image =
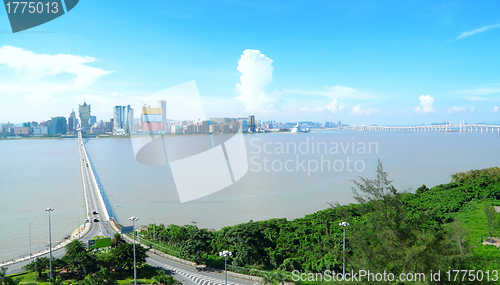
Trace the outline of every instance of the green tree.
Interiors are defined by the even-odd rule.
[[[35,263],[35,260],[21,268],[23,269],[30,272],[36,272],[38,273],[38,277],[41,277],[42,271],[49,266],[49,258],[45,257],[38,257]]]
[[[112,248],[116,248],[118,245],[126,243],[126,241],[125,241],[120,233],[115,233],[111,241],[111,246]]]
[[[485,201],[484,204],[484,212],[487,220],[489,236],[490,236],[490,242],[493,242],[492,237],[495,230],[495,228],[497,221],[497,214],[495,211],[494,207],[487,201]]]
[[[163,285],[175,285],[182,284],[171,276],[167,275],[163,270],[158,270],[157,273],[157,275],[153,276],[152,279],[153,280],[152,284]]]
[[[59,275],[54,278],[49,279],[49,283],[52,285],[63,285],[64,283],[61,277]]]
[[[96,281],[98,285],[109,285],[116,284],[116,282],[113,277],[113,276],[110,271],[102,266],[100,266],[100,271],[94,274],[94,278]]]
[[[123,268],[132,269],[134,264],[134,253],[133,244],[125,243],[126,244],[121,244],[116,247],[112,252],[114,259],[114,263],[119,266]],[[146,255],[147,250],[139,244],[136,244],[136,257],[137,267],[141,267],[146,261],[147,253]]]
[[[360,177],[360,182],[354,180],[353,194],[357,201],[368,205],[362,217],[351,216],[355,223],[351,221],[351,226],[347,228],[348,249],[352,253],[347,259],[349,267],[355,270],[360,269],[369,270],[375,272],[389,272],[397,275],[403,272],[422,272],[427,273],[432,270],[437,271],[450,266],[450,260],[455,260],[460,257],[455,243],[451,241],[451,235],[443,229],[442,225],[428,224],[433,218],[430,212],[420,212],[416,215],[412,215],[412,209],[407,206],[402,198],[402,194],[398,193],[388,178],[388,173],[383,170],[382,164],[379,160],[376,172],[376,178],[372,180]],[[339,225],[338,232],[343,231]]]
[[[4,283],[7,285],[18,285],[23,279],[23,277],[20,277],[14,278],[6,276],[4,279]]]
[[[86,275],[82,282],[85,285],[98,285],[98,281],[96,279],[92,274],[87,274],[89,275]]]
[[[1,285],[5,282],[6,274],[6,273],[8,269],[7,267],[3,267],[1,268],[0,269],[0,285]]]

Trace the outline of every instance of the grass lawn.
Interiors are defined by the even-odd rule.
[[[49,285],[47,276],[48,270],[42,272],[42,277],[37,277],[35,281],[35,272],[25,272],[17,274],[9,275],[9,277],[17,278],[22,277],[21,284],[26,285],[36,285],[34,284],[43,285]],[[158,274],[156,269],[146,264],[143,268],[138,268],[137,273],[138,283],[143,284],[150,284],[153,282],[152,277]],[[120,272],[114,273],[114,277],[118,284],[134,284],[133,271],[127,271],[125,272]],[[64,279],[64,284],[81,284],[83,280],[69,279]]]

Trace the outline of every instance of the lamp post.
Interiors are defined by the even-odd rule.
[[[45,211],[49,213],[49,253],[50,251],[49,258],[49,278],[52,279],[52,254],[51,237],[51,223],[50,212],[55,210],[52,208],[46,208]]]
[[[30,260],[32,256],[32,252],[31,239],[31,222],[33,222],[36,220],[31,220],[33,221],[29,221],[29,239],[30,255],[29,254]]]
[[[339,223],[339,226],[343,226],[343,275],[342,280],[345,280],[345,229],[348,225],[349,227],[349,223],[345,222],[341,222],[343,223]]]
[[[227,255],[232,256],[232,252],[225,250],[219,253],[220,256],[224,256],[225,258],[225,285],[227,285]]]
[[[135,243],[135,220],[136,222],[139,218],[134,216],[132,217],[130,217],[129,220],[133,221],[133,241],[134,259],[134,285],[137,285],[137,279],[136,264],[136,260]]]
[[[149,220],[153,220],[154,224],[153,225],[153,253],[155,250],[155,226],[156,224],[154,219],[153,218],[149,218]]]

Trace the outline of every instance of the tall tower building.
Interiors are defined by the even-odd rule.
[[[248,121],[248,127],[249,131],[254,132],[256,127],[255,121],[255,117],[254,115],[250,115]]]
[[[73,109],[68,118],[68,133],[72,133],[76,131],[77,126],[77,122],[76,115]]]
[[[89,130],[90,128],[89,120],[90,118],[91,110],[91,106],[86,104],[85,100],[83,105],[79,105],[79,115],[81,123],[81,126],[82,130]]]
[[[157,107],[162,109],[161,117],[162,119],[162,130],[165,131],[166,131],[167,126],[167,122],[166,113],[167,112],[166,107],[166,101],[162,100],[161,99],[158,103]]]
[[[113,114],[114,118],[113,123],[113,131],[118,129],[122,129],[127,133],[131,133],[129,132],[133,130],[134,116],[134,112],[133,108],[129,107],[131,106],[129,105],[125,106],[115,106],[113,109]]]

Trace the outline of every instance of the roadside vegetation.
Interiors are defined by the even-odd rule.
[[[332,204],[330,208],[295,220],[277,219],[240,224],[213,231],[198,228],[195,223],[183,226],[173,225],[151,225],[140,233],[151,241],[155,238],[160,251],[215,268],[224,269],[224,259],[217,254],[222,250],[233,251],[233,257],[228,259],[229,270],[248,274],[259,275],[268,279],[277,274],[286,276],[291,280],[293,270],[309,273],[322,273],[326,270],[342,272],[343,250],[343,228],[338,224],[345,221],[351,224],[346,229],[346,271],[369,270],[373,272],[391,272],[396,275],[409,272],[424,273],[452,270],[500,270],[500,249],[483,241],[499,236],[500,223],[499,214],[495,212],[494,206],[500,206],[500,167],[454,174],[450,183],[436,186],[430,189],[423,184],[413,193],[400,192],[392,186],[392,182],[379,161],[375,179],[360,178],[354,182],[353,195],[359,203],[346,205]],[[441,284],[460,284],[455,281],[441,281]],[[276,277],[270,284],[278,284],[281,277]],[[266,271],[277,273],[269,275]]]
[[[279,219],[244,223],[214,231],[198,228],[195,222],[186,226],[170,225],[150,225],[141,230],[141,242],[149,247],[155,239],[156,250],[217,269],[224,269],[224,258],[219,256],[219,252],[226,250],[232,251],[233,256],[228,259],[228,270],[263,277],[264,284],[282,284],[293,279],[292,272],[306,273],[343,272],[343,227],[338,224],[345,221],[350,224],[346,229],[346,272],[362,270],[391,273],[397,276],[401,273],[419,273],[442,272],[441,277],[449,270],[500,270],[500,251],[498,246],[500,233],[500,218],[494,207],[500,206],[500,168],[497,167],[454,174],[450,183],[439,185],[432,188],[422,185],[413,193],[396,190],[379,161],[374,179],[360,178],[353,182],[353,194],[358,203],[346,205],[333,204],[327,209],[295,220]],[[64,258],[54,261],[60,279],[53,284],[60,281],[84,284],[114,284],[128,281],[118,281],[131,275],[133,263],[132,245],[122,240],[120,235],[114,235],[110,252],[89,253],[79,240],[68,244]],[[137,260],[144,283],[173,284],[173,278],[144,264],[147,249],[137,246]],[[48,261],[40,258],[40,265],[29,264],[25,269],[43,278]],[[485,280],[480,281],[440,280],[439,284],[500,284]],[[438,284],[428,280],[429,276],[424,282],[348,282],[352,284]],[[32,281],[1,277],[3,284],[14,284]],[[310,281],[299,281],[295,284],[329,284],[332,282]]]
[[[0,276],[1,284],[11,285],[24,284],[49,284],[56,285],[69,284],[96,285],[123,284],[133,284],[133,266],[134,262],[133,255],[133,245],[124,241],[119,233],[112,238],[111,249],[98,252],[88,251],[82,241],[75,240],[66,245],[66,253],[64,257],[60,259],[53,259],[52,263],[53,269],[53,278],[49,280],[48,275],[49,259],[45,257],[37,258],[36,262],[32,262],[23,267],[26,272],[12,276],[4,276],[6,269],[0,269]],[[138,271],[138,283],[145,284],[161,284],[170,285],[179,283],[169,275],[162,271],[145,264],[147,255],[146,256],[147,249],[138,245],[136,248],[136,256]]]

